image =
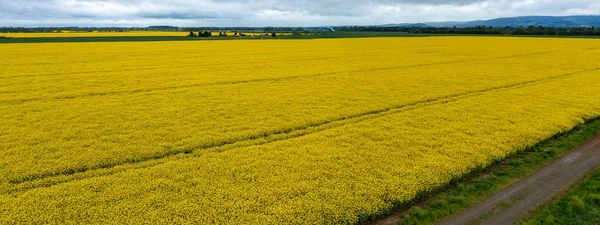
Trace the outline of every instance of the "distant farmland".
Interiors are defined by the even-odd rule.
[[[64,32],[49,32],[41,33],[43,32],[19,33],[0,33],[0,37],[1,36],[12,38],[53,38],[80,37],[135,37],[139,36],[140,37],[144,36],[151,37],[156,36],[154,37],[163,36],[167,37],[174,36],[185,36],[190,32],[177,32],[147,31],[107,32],[78,32],[66,31]]]
[[[600,115],[600,40],[580,39],[466,37],[430,37],[426,38],[374,38],[352,39],[199,41],[189,42],[49,43],[0,45],[0,223],[171,223],[234,224],[313,224],[356,223],[443,186],[453,180]]]
[[[38,38],[36,39],[45,38],[71,38],[116,37],[184,37],[188,36],[190,32],[186,31],[125,31],[121,32],[117,31],[109,32],[104,31],[100,32],[95,31],[93,32],[64,31],[65,32],[38,32],[16,33],[0,33],[0,36],[8,38]],[[272,32],[258,32],[228,31],[223,33],[230,37],[235,36],[240,37],[242,33],[247,36],[256,35],[254,36],[265,35],[270,35]],[[219,31],[211,31],[211,36],[218,37],[221,32]],[[290,35],[292,32],[282,33],[277,31],[276,35]],[[198,30],[193,32],[197,34]]]

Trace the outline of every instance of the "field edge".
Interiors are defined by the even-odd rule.
[[[600,133],[600,117],[586,119],[583,123],[565,132],[560,132],[528,148],[514,152],[499,160],[493,162],[486,167],[473,170],[462,177],[454,179],[449,183],[433,191],[419,193],[411,202],[393,202],[393,207],[371,215],[360,215],[358,224],[432,224],[462,211],[522,178],[532,173],[552,161],[569,152],[574,148],[582,144]]]

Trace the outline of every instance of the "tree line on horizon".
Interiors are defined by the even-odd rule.
[[[600,29],[593,27],[575,27],[569,28],[555,27],[533,26],[521,27],[523,26],[515,27],[508,26],[504,27],[478,26],[472,27],[421,27],[417,26],[413,27],[401,27],[403,26],[393,27],[367,26],[352,26],[350,27],[340,27],[336,30],[343,31],[350,31],[385,32],[402,32],[418,34],[484,34],[491,35],[536,35],[559,36],[600,36]]]
[[[188,37],[211,37],[213,36],[211,31],[207,30],[203,30],[205,31],[197,31],[199,32],[189,31]],[[240,32],[234,31],[232,35],[233,36],[242,36],[240,37],[247,36],[247,35]],[[218,35],[218,37],[226,37],[228,36],[227,32],[219,32]],[[273,32],[269,34],[264,34],[267,35],[268,35],[272,37],[276,37],[277,35],[277,33]]]

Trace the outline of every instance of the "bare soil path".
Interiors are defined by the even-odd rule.
[[[575,184],[583,178],[587,173],[592,171],[600,166],[600,135],[598,135],[559,158],[553,161],[539,170],[503,189],[491,196],[463,211],[443,220],[438,224],[447,225],[488,224],[495,225],[514,224],[532,210],[549,201],[563,190]],[[406,212],[399,212],[368,224],[387,225],[394,225],[401,222],[402,215]]]
[[[590,140],[558,159],[552,162],[536,172],[522,179],[482,201],[474,205],[462,212],[442,221],[440,224],[445,225],[488,224],[513,224],[517,222],[529,212],[542,204],[546,203],[550,200],[562,190],[574,184],[589,172],[597,168],[600,164],[600,136],[596,136]]]

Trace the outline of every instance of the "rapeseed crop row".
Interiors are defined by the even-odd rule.
[[[1,63],[0,112],[0,205],[3,222],[17,221],[35,223],[70,222],[99,223],[118,221],[123,223],[147,220],[168,223],[355,223],[360,216],[376,214],[391,207],[393,203],[409,201],[419,193],[434,189],[475,168],[485,166],[498,159],[600,115],[600,66],[595,61],[598,43],[595,39],[464,38],[395,38],[282,41],[183,42],[153,43],[96,43],[13,45],[0,46],[13,55]],[[22,189],[15,187],[69,176],[81,178]],[[251,143],[256,139],[284,134],[280,141]],[[27,61],[27,47],[36,47],[41,54]],[[209,58],[200,53],[215,51]],[[227,147],[244,141],[250,144]],[[103,170],[116,170],[102,175]]]

